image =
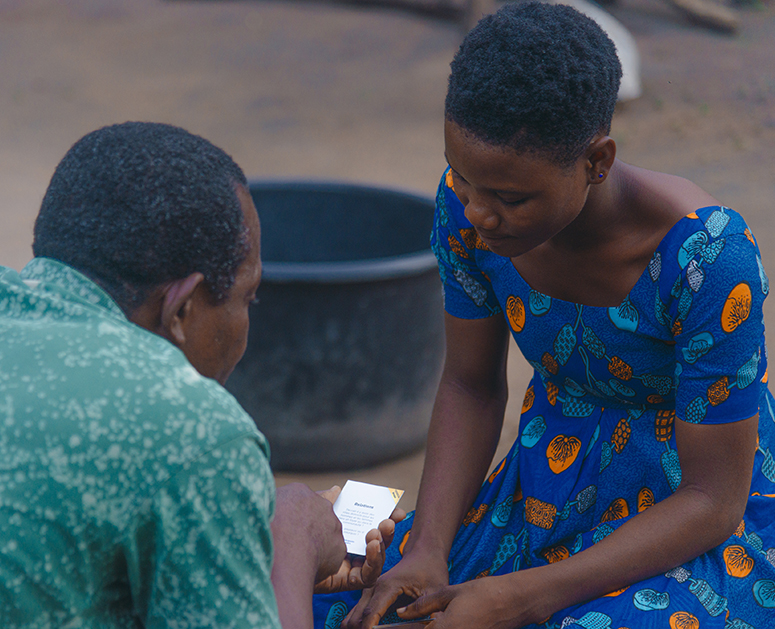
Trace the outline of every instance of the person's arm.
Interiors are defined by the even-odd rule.
[[[346,555],[346,549],[341,530],[341,524],[333,513],[332,501],[314,492],[303,484],[295,483],[277,489],[275,514],[271,527],[274,549],[274,559],[271,574],[271,581],[275,592],[281,625],[287,629],[313,626],[312,597],[315,584],[338,572]]]
[[[349,627],[373,627],[401,594],[415,598],[427,590],[448,583],[447,561],[454,537],[466,512],[477,495],[493,457],[500,435],[507,397],[506,362],[508,347],[508,331],[504,318],[498,315],[484,319],[464,320],[446,314],[445,318],[446,340],[446,358],[432,416],[418,501],[410,536],[399,564],[379,579],[373,591],[367,592],[342,626]]]
[[[674,494],[632,518],[597,544],[563,561],[502,576],[483,578],[456,586],[445,587],[420,598],[399,615],[405,618],[414,618],[445,609],[429,627],[518,627],[543,621],[552,614],[569,606],[593,599],[673,568],[710,550],[728,538],[742,520],[749,492],[757,435],[758,415],[745,420],[728,424],[698,425],[676,420],[676,438],[682,473],[682,482]]]

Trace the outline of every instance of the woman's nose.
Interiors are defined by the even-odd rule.
[[[464,211],[465,216],[474,226],[487,231],[496,230],[500,223],[500,219],[497,213],[489,208],[487,204],[473,198],[469,198]]]

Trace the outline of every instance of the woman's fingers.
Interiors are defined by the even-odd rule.
[[[444,587],[434,591],[424,594],[408,605],[395,611],[401,618],[407,620],[421,618],[437,612],[444,611],[455,596],[452,588],[448,587]]]

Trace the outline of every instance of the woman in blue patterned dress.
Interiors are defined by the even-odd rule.
[[[381,619],[408,619],[434,614],[430,627],[637,629],[765,629],[775,626],[775,482],[773,397],[768,393],[762,305],[769,288],[756,241],[741,217],[687,180],[634,167],[617,160],[615,143],[608,135],[621,72],[613,45],[595,23],[566,6],[509,4],[469,33],[453,61],[445,112],[446,172],[439,187],[433,242],[445,291],[447,357],[432,419],[417,509],[396,531],[398,542],[388,551],[388,570],[362,599],[317,599],[316,612],[320,626],[371,627]],[[506,400],[506,359],[509,333],[536,371],[523,402],[519,437],[503,462],[485,479],[500,433]]]

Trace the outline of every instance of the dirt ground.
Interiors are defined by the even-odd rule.
[[[250,177],[262,179],[317,179],[362,182],[432,195],[444,165],[441,123],[448,64],[464,33],[456,23],[402,10],[318,1],[165,2],[154,0],[68,0],[0,0],[0,264],[19,269],[29,260],[32,224],[50,175],[67,148],[83,134],[101,125],[132,119],[168,121],[205,136],[231,153]],[[736,36],[721,35],[691,25],[664,2],[653,0],[622,0],[609,10],[633,33],[641,53],[643,96],[618,108],[613,133],[624,161],[690,178],[746,217],[761,245],[765,266],[775,270],[775,216],[771,210],[775,181],[775,7],[766,4],[741,10],[741,29]],[[311,475],[278,475],[278,484],[301,479],[317,489],[352,478],[407,489],[402,506],[413,507],[423,458],[421,451],[394,463],[367,470]],[[501,453],[516,436],[519,404],[528,373],[516,349],[510,359],[511,396]],[[774,301],[765,312],[772,330],[775,325]]]

